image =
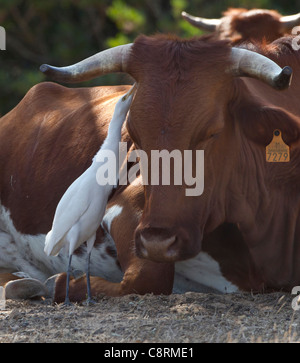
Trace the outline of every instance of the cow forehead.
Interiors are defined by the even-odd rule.
[[[250,17],[259,15],[270,16],[276,18],[280,18],[280,14],[277,11],[264,9],[252,9],[248,11],[246,11],[242,13],[241,14],[242,17]]]
[[[185,135],[192,135],[195,133],[208,131],[212,128],[214,130],[223,126],[222,107],[220,106],[224,97],[229,90],[228,83],[224,82],[216,86],[210,85],[203,87],[204,83],[200,81],[198,84],[184,82],[177,84],[172,88],[169,84],[165,84],[156,89],[150,87],[142,82],[131,108],[127,123],[128,131],[148,138],[154,134],[159,134],[161,138],[171,136],[181,138]],[[146,134],[146,129],[150,134]]]
[[[240,8],[231,8],[229,9],[223,13],[224,16],[231,17],[235,17],[246,18],[258,16],[264,16],[273,17],[274,19],[278,19],[282,16],[275,10],[263,9],[249,9],[251,10]]]
[[[220,107],[216,107],[216,101],[219,105],[221,94],[226,95],[228,91],[228,84],[231,80],[231,75],[227,72],[230,62],[230,49],[227,41],[217,41],[207,38],[184,40],[174,37],[163,36],[151,37],[140,36],[134,44],[129,66],[130,72],[138,82],[138,89],[132,105],[127,125],[128,130],[133,140],[137,141],[141,138],[149,138],[152,147],[153,137],[150,135],[157,135],[162,143],[172,138],[179,148],[179,139],[184,137],[186,141],[199,132],[199,127],[205,129],[215,122],[215,115],[219,113]]]
[[[195,72],[204,75],[209,75],[212,69],[216,73],[223,73],[230,62],[229,56],[230,52],[230,47],[228,41],[216,41],[209,37],[188,39],[182,39],[175,36],[160,35],[149,37],[142,35],[136,39],[133,46],[129,62],[129,71],[138,82],[140,82],[147,79],[148,83],[151,79],[156,82],[156,87],[161,86],[162,81],[177,82],[185,80],[191,80]]]

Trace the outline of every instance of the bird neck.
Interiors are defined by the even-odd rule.
[[[96,168],[98,164],[97,160],[99,155],[105,151],[105,150],[109,150],[114,152],[116,159],[117,165],[119,162],[119,143],[121,140],[121,132],[122,126],[125,120],[124,118],[121,123],[119,118],[114,118],[114,116],[109,125],[108,132],[106,137],[100,149],[94,157],[93,159],[94,163],[93,163]]]
[[[113,118],[110,123],[109,126],[107,136],[105,140],[105,141],[108,140],[110,144],[116,140],[120,141],[121,137],[121,131],[124,121],[124,119],[121,123],[119,119],[116,120]]]

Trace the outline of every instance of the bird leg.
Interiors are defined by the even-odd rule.
[[[87,305],[92,304],[96,303],[95,302],[92,298],[91,288],[90,279],[90,260],[91,252],[90,250],[87,254],[86,274],[87,288],[87,298],[86,303]]]
[[[90,263],[91,251],[94,245],[95,240],[96,238],[96,234],[94,234],[86,241],[87,249],[87,253],[86,272],[87,290],[87,298],[86,303],[87,305],[96,303],[92,298],[91,286],[90,281]]]
[[[64,304],[66,306],[70,306],[71,304],[69,297],[69,289],[70,279],[70,275],[72,270],[71,265],[72,257],[72,253],[69,257],[69,260],[67,272],[66,291],[66,294]]]

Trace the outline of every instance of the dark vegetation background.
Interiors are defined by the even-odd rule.
[[[6,29],[6,51],[0,51],[0,116],[12,109],[33,85],[45,80],[44,76],[39,70],[39,66],[44,63],[60,66],[72,64],[104,49],[133,41],[141,33],[149,35],[157,32],[168,33],[174,33],[182,37],[188,37],[201,34],[201,32],[182,20],[180,14],[182,9],[194,15],[206,17],[220,17],[223,11],[230,7],[260,8],[275,9],[284,15],[289,15],[300,11],[300,0],[190,0],[53,0],[49,1],[41,0],[0,0],[0,25]],[[108,75],[85,83],[79,86],[129,83],[125,75]],[[67,85],[73,87],[80,85]]]

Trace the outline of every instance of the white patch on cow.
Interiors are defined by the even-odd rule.
[[[23,272],[18,276],[35,278],[43,282],[49,277],[61,272],[66,271],[68,262],[68,255],[61,252],[57,257],[53,256],[48,257],[44,252],[45,235],[41,234],[35,236],[22,234],[17,231],[10,216],[10,212],[6,208],[0,204],[0,273],[7,272]],[[236,292],[239,289],[222,276],[218,263],[206,253],[201,252],[198,256],[189,260],[175,263],[174,292],[199,291],[206,291],[209,289],[224,293]],[[115,250],[115,243],[110,235],[106,233],[102,243],[97,244],[92,250],[91,257],[91,275],[102,277],[113,282],[118,282],[122,280],[123,274],[118,266],[116,262],[116,258],[107,253],[107,249],[111,250]],[[103,221],[110,231],[112,221],[121,214],[123,207],[116,205],[108,209]],[[74,255],[72,261],[72,266],[74,270],[78,270],[84,272],[86,267],[86,253],[79,255]]]
[[[17,250],[16,246],[13,242],[13,240],[11,236],[7,233],[1,230],[0,231],[0,271],[3,273],[9,272],[13,272],[14,268],[12,267],[14,263],[15,257],[17,254]]]
[[[237,292],[238,288],[226,279],[222,274],[219,265],[211,256],[204,252],[200,252],[195,258],[184,261],[178,262],[175,265],[174,292],[182,292],[194,290],[195,291],[204,290],[208,288],[223,293],[230,293]],[[200,287],[203,286],[203,289]]]
[[[68,255],[62,252],[57,256],[47,256],[44,252],[45,234],[33,235],[23,234],[17,231],[10,216],[10,211],[0,204],[0,273],[5,272],[21,272],[28,276],[44,281],[49,277],[58,273],[66,271],[68,262]],[[93,248],[91,255],[91,274],[95,276],[100,276],[115,281],[120,281],[122,278],[122,273],[116,263],[116,258],[110,256],[106,251],[107,247],[114,249],[114,242],[107,236],[104,241]],[[72,264],[73,269],[79,270],[84,272],[86,268],[86,253],[79,255],[73,255]]]
[[[119,266],[117,266],[116,261],[116,257],[112,257],[106,252],[107,248],[115,251],[116,256],[117,253],[114,241],[110,235],[106,233],[102,241],[102,243],[94,247],[91,254],[91,264],[90,269],[91,275],[100,276],[112,282],[118,282],[122,281],[123,277],[123,273]]]
[[[110,233],[111,225],[114,219],[120,215],[122,213],[123,207],[118,205],[114,205],[108,209],[107,210],[103,219],[102,223],[106,230],[106,231]]]
[[[52,260],[48,258],[43,251],[44,247],[45,235],[41,234],[35,236],[23,234],[17,231],[10,216],[10,212],[4,206],[0,205],[0,231],[1,229],[0,244],[1,255],[0,262],[0,272],[7,271],[7,267],[12,272],[22,271],[32,277],[43,281],[51,274],[54,269],[52,265]],[[64,268],[60,258],[60,268]],[[13,248],[14,254],[10,255]],[[5,233],[6,238],[2,238]]]

